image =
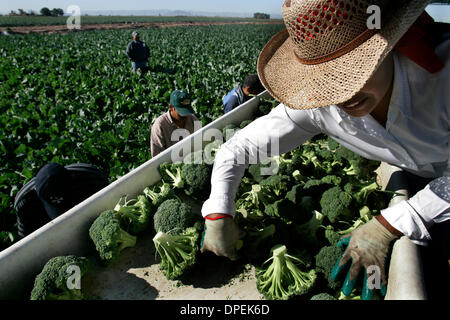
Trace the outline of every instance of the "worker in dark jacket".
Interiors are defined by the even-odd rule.
[[[223,105],[224,113],[228,113],[238,106],[242,104],[250,99],[252,95],[256,95],[262,92],[264,89],[259,79],[258,75],[254,74],[248,76],[244,81],[243,85],[240,85],[232,89],[223,99]]]
[[[148,60],[150,56],[150,50],[147,44],[140,40],[139,34],[136,30],[132,33],[133,39],[128,45],[126,53],[129,58],[132,62],[132,66],[134,73],[139,69],[145,73],[148,69]]]

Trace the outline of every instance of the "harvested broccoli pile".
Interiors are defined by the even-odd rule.
[[[50,259],[44,266],[41,272],[36,276],[30,299],[33,300],[83,300],[84,298],[80,284],[73,283],[69,277],[72,275],[73,271],[70,267],[78,267],[82,278],[87,273],[92,270],[92,263],[85,257],[79,257],[71,255],[69,256],[58,256]]]
[[[118,258],[122,250],[126,248],[135,246],[137,238],[123,230],[121,226],[118,214],[114,210],[109,210],[101,213],[91,226],[89,230],[89,235],[92,240],[101,259],[104,264],[108,264]]]
[[[331,270],[344,251],[336,246],[339,239],[370,220],[388,205],[392,194],[379,189],[374,171],[378,166],[379,162],[362,158],[330,138],[319,135],[287,153],[273,157],[262,163],[249,165],[241,181],[235,198],[236,206],[235,222],[245,233],[238,255],[242,263],[249,263],[256,267],[257,289],[267,299],[294,299],[328,300],[359,299],[361,292],[356,288],[351,297],[343,297],[340,291],[343,282],[331,280]],[[126,196],[119,199],[115,209],[102,212],[89,228],[89,235],[94,244],[102,265],[106,266],[119,257],[122,250],[135,245],[138,237],[147,232],[151,234],[162,272],[169,280],[182,279],[197,264],[201,236],[203,229],[203,219],[192,210],[209,197],[214,159],[223,143],[252,122],[248,120],[236,125],[232,124],[223,128],[224,141],[216,140],[207,144],[204,149],[190,154],[180,163],[163,163],[158,167],[162,180],[144,189],[142,194],[128,201]],[[55,258],[46,265],[36,280],[31,299],[83,299],[81,291],[67,291],[63,285],[69,279],[63,271],[67,263],[63,258]],[[274,99],[261,102],[256,116],[265,116],[277,103]],[[84,258],[77,258],[78,264],[82,266],[83,276],[90,268]]]
[[[176,199],[169,199],[162,203],[159,207],[154,216],[154,228],[156,232],[182,231],[187,228],[192,226],[200,219],[196,214],[192,212],[192,208],[188,205]]]

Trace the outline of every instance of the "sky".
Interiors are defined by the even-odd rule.
[[[69,5],[78,5],[83,13],[84,10],[152,10],[163,9],[192,11],[215,12],[247,12],[251,13],[258,12],[262,12],[272,14],[281,14],[281,7],[284,0],[187,0],[114,0],[0,0],[0,12],[9,12],[20,8],[26,11],[33,10],[37,12],[43,7],[54,8],[62,8],[65,12]]]

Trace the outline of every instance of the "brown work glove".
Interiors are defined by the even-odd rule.
[[[227,257],[231,260],[237,260],[236,250],[237,250],[239,240],[244,236],[244,233],[235,223],[232,216],[228,215],[222,215],[217,218],[211,219],[207,217],[205,220],[205,228],[202,239],[201,252],[210,251],[219,256]]]

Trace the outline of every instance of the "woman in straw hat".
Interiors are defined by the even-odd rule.
[[[384,265],[390,243],[403,235],[421,245],[431,240],[430,231],[432,226],[450,219],[450,167],[449,154],[450,102],[450,41],[444,38],[444,26],[433,23],[424,11],[429,1],[387,0],[360,1],[356,0],[286,0],[282,8],[286,29],[273,37],[260,54],[258,65],[259,77],[270,94],[282,103],[268,115],[255,121],[237,134],[221,148],[216,157],[212,179],[211,197],[204,203],[202,213],[206,220],[206,230],[202,251],[208,250],[231,259],[235,257],[235,245],[241,233],[233,221],[235,194],[247,164],[234,161],[246,154],[255,155],[266,149],[270,141],[279,140],[279,154],[286,153],[319,133],[324,133],[351,150],[367,158],[382,161],[403,169],[409,177],[422,184],[422,188],[415,195],[384,210],[371,221],[353,232],[341,244],[347,248],[331,275],[335,277],[353,260],[342,290],[347,296],[351,293],[360,270],[376,265],[381,271],[382,295],[386,288]],[[381,28],[369,28],[371,13],[380,12]],[[364,283],[363,298],[369,299],[373,293]]]

